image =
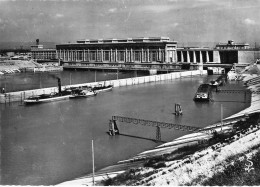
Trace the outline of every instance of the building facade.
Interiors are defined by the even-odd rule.
[[[177,62],[182,63],[195,63],[193,64],[200,63],[213,63],[215,59],[214,58],[214,53],[213,49],[205,48],[190,48],[186,47],[188,48],[177,48]]]
[[[250,48],[249,44],[245,43],[234,43],[234,41],[229,39],[228,43],[221,43],[217,44],[215,48],[188,48],[190,47],[182,48],[177,48],[177,62],[192,63],[196,63],[203,62],[201,63],[226,64],[232,64],[236,63],[241,64],[249,64],[255,62],[256,59],[260,58],[260,53],[259,48]]]
[[[235,64],[233,63],[246,64],[253,63],[256,59],[260,58],[260,49],[250,48],[248,43],[236,43],[232,40],[230,40],[226,43],[218,43],[215,48],[197,47],[187,47],[177,48],[177,42],[169,40],[169,37],[142,37],[138,38],[114,39],[79,40],[75,43],[60,44],[56,45],[56,49],[45,49],[37,41],[35,46],[31,46],[32,59],[39,61],[43,61],[57,59],[68,65],[76,65],[91,63],[103,63],[109,65],[120,63],[137,63],[135,64],[144,63],[156,63],[169,64],[188,63],[195,64],[199,63],[210,64]]]
[[[234,43],[234,42],[233,40],[229,40],[228,43],[219,43],[216,45],[216,49],[249,49],[249,44],[245,43]]]
[[[32,46],[31,47],[31,58],[35,60],[52,60],[57,59],[57,53],[56,49],[45,49],[44,50],[43,45],[34,45]]]
[[[73,44],[62,44],[56,45],[57,53],[57,57],[64,62],[114,62],[125,63],[123,62],[132,63],[150,63],[155,62],[168,63],[177,62],[176,55],[177,41],[172,41],[167,37],[150,37],[146,38],[144,37],[142,38],[114,39],[85,40],[80,40]]]

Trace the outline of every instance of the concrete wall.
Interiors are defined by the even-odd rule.
[[[219,51],[213,51],[213,63],[218,63],[231,64],[235,63],[242,64],[247,64],[254,63],[258,57],[259,60],[260,56],[260,51],[251,51],[247,50],[247,51],[238,50],[237,53],[238,53],[236,57],[236,51],[229,51],[221,50],[221,52]],[[223,56],[220,56],[220,52],[221,54]],[[209,61],[208,63],[210,63]]]
[[[192,70],[194,71],[176,72],[165,74],[148,76],[131,78],[115,80],[111,80],[103,81],[98,82],[86,83],[71,85],[62,86],[62,89],[71,87],[90,86],[95,87],[93,86],[98,86],[99,84],[106,85],[112,85],[115,87],[127,86],[146,83],[153,82],[168,80],[176,79],[177,78],[193,76],[198,75],[207,74],[207,71],[203,70]],[[5,94],[0,94],[0,103],[21,102],[26,98],[30,96],[44,94],[48,94],[52,92],[58,92],[58,88],[56,87],[53,87],[49,88],[31,90],[21,91],[16,92],[12,92]]]
[[[238,51],[238,64],[251,64],[255,62],[257,58],[260,58],[260,51]]]
[[[216,63],[220,63],[220,58],[219,51],[213,51],[213,62]]]

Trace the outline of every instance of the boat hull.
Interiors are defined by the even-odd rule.
[[[113,87],[107,87],[109,88],[99,89],[95,89],[94,92],[97,93],[109,91],[111,91]]]
[[[37,104],[50,102],[62,100],[69,99],[70,95],[66,95],[64,96],[60,96],[54,97],[43,99],[26,99],[24,100],[24,104],[28,105]]]

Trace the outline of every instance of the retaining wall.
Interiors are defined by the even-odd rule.
[[[78,84],[62,86],[62,89],[70,87],[91,86],[96,86],[100,84],[104,85],[112,85],[115,87],[127,86],[146,83],[153,82],[168,80],[176,79],[177,78],[193,76],[198,75],[207,74],[207,71],[203,70],[192,70],[194,71],[176,72],[169,73],[167,74],[155,75],[140,77],[129,78],[125,79],[111,80],[95,82]],[[30,96],[44,94],[48,94],[52,92],[58,92],[58,88],[56,87],[52,87],[48,88],[38,89],[22,91],[6,93],[7,94],[0,94],[0,103],[21,102],[26,98]]]

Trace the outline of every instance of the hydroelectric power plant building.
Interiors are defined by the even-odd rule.
[[[100,39],[88,40],[90,39],[79,40],[75,43],[60,44],[56,45],[56,58],[62,60],[64,68],[88,68],[92,66],[99,67],[116,67],[123,64],[131,64],[135,67],[165,68],[170,67],[175,64],[182,63],[187,63],[193,65],[200,63],[202,63],[207,67],[231,67],[233,63],[244,64],[254,63],[253,62],[260,57],[259,48],[250,48],[248,43],[234,43],[234,41],[230,40],[226,43],[218,43],[215,48],[201,47],[177,47],[177,41],[172,41],[167,37],[140,37],[138,38],[116,39]],[[38,48],[37,50],[32,50],[32,55],[35,60],[41,60],[40,58],[46,58],[49,54],[53,58],[55,54],[54,51],[50,51]],[[40,56],[35,54],[41,54]],[[157,66],[161,64],[163,66]]]
[[[150,37],[148,38],[139,38],[117,39],[110,39],[88,40],[80,40],[73,44],[61,44],[56,46],[58,58],[62,59],[65,62],[70,61],[79,62],[77,61],[94,62],[137,62],[141,63],[146,62],[162,62],[169,63],[177,61],[176,56],[177,41],[172,41],[167,37]]]

